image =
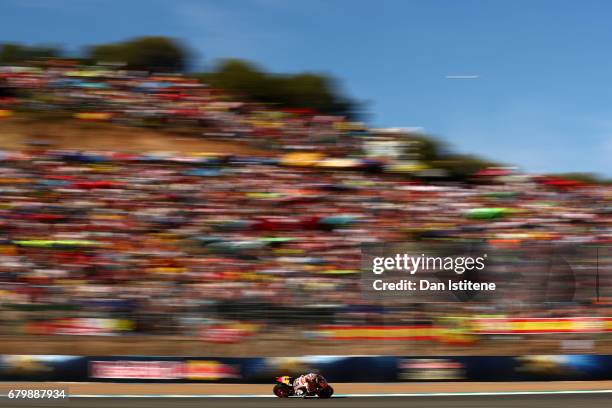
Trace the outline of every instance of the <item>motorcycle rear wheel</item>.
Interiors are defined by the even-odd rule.
[[[281,398],[288,398],[292,393],[292,388],[285,384],[276,384],[273,389],[274,394],[278,397]]]

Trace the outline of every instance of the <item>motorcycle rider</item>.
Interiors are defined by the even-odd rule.
[[[327,387],[327,382],[324,377],[318,374],[314,373],[310,373],[308,374],[302,375],[294,380],[293,387],[294,385],[295,395],[300,396],[305,396],[314,395],[318,389]]]

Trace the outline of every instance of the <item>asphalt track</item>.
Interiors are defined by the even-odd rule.
[[[210,407],[233,408],[253,408],[258,407],[275,408],[312,407],[357,408],[364,407],[387,408],[413,407],[424,408],[498,408],[518,407],[523,408],[581,408],[612,407],[612,381],[607,381],[476,383],[470,382],[386,383],[335,384],[337,394],[331,399],[301,398],[279,399],[271,394],[271,384],[196,384],[102,383],[0,382],[0,408],[36,408],[40,407],[99,408],[200,408]],[[7,398],[8,391],[18,389],[63,389],[70,397],[63,400],[16,400]]]
[[[16,401],[4,399],[0,400],[0,406],[8,408],[60,407],[77,408],[201,408],[209,407],[232,408],[254,408],[258,407],[275,408],[311,407],[324,408],[330,407],[337,408],[360,408],[364,407],[387,408],[404,408],[408,407],[423,408],[508,408],[512,407],[529,408],[589,408],[610,407],[612,403],[612,395],[608,393],[603,394],[559,394],[537,395],[467,396],[430,396],[408,397],[338,397],[327,400],[317,399],[244,398],[184,398],[180,399],[160,398],[72,398],[61,401]]]

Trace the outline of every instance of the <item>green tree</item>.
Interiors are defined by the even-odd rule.
[[[212,85],[252,100],[258,100],[262,102],[268,102],[259,98],[265,98],[268,85],[267,76],[263,73],[254,65],[246,61],[233,59],[223,61],[209,77]]]
[[[154,72],[180,72],[186,69],[189,57],[188,52],[184,46],[179,42],[173,39],[165,37],[142,37],[118,43],[96,45],[89,48],[87,52],[87,57],[92,60],[98,62],[106,62],[123,63],[127,69],[146,70]]]
[[[47,58],[58,58],[62,53],[60,49],[54,46],[40,45],[28,46],[15,43],[5,43],[0,46],[0,63],[5,64],[29,62]]]
[[[497,167],[501,165],[499,164],[479,157],[474,155],[458,154],[448,154],[437,160],[431,162],[432,167],[444,169],[454,178],[461,179],[465,179],[471,176],[480,170],[490,167]]]
[[[407,139],[417,143],[414,145],[409,145],[407,153],[413,153],[417,155],[422,162],[429,162],[442,159],[448,154],[449,150],[448,145],[433,137],[428,135],[427,136],[418,134],[407,134]]]
[[[24,52],[24,48],[22,45],[11,43],[7,43],[2,45],[0,52],[0,63],[5,63],[3,64],[20,62]]]
[[[231,92],[247,100],[273,104],[283,108],[309,108],[322,113],[343,115],[351,117],[355,114],[355,104],[347,98],[340,94],[333,79],[325,75],[310,73],[301,73],[293,75],[282,75],[267,73],[255,65],[247,61],[235,59],[221,61],[212,72],[196,74],[194,76],[214,86]]]

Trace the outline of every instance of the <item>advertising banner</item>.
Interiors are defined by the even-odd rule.
[[[311,372],[320,373],[333,383],[353,382],[465,381],[567,381],[612,380],[612,355],[540,355],[518,356],[405,356],[319,356],[252,358],[155,357],[129,356],[89,357],[46,355],[1,355],[0,360],[0,381],[72,381],[129,382],[181,382],[274,383],[274,378],[282,375],[295,376]]]
[[[612,317],[580,317],[558,318],[508,318],[500,317],[498,318],[477,318],[472,320],[472,329],[475,334],[489,335],[518,334],[539,334],[562,333],[599,333],[612,332]]]
[[[87,381],[87,357],[60,355],[0,355],[0,381]]]

